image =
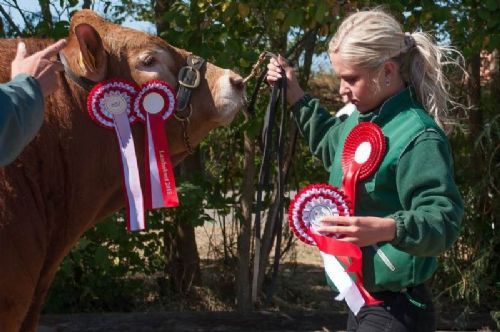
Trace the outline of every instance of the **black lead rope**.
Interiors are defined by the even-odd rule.
[[[273,86],[270,99],[264,119],[262,133],[263,157],[259,173],[259,177],[255,209],[255,250],[253,274],[252,289],[252,300],[255,304],[257,297],[258,276],[260,267],[261,243],[261,219],[262,197],[265,186],[268,183],[271,158],[273,151],[273,132],[275,124],[275,119],[280,105],[282,110],[281,114],[280,125],[277,136],[278,138],[274,147],[277,153],[278,170],[277,183],[277,198],[276,205],[278,209],[278,232],[281,234],[282,207],[284,183],[283,172],[284,128],[286,104],[285,105],[286,87],[286,80],[280,78]],[[273,274],[276,274],[279,263],[280,250],[278,242],[276,245],[276,253],[273,268]],[[281,74],[284,76],[283,69]],[[261,74],[261,77],[266,76]]]

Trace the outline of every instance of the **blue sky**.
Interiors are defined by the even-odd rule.
[[[126,21],[121,25],[133,28],[150,33],[155,34],[156,30],[155,25],[149,22],[137,21],[130,19]],[[34,0],[18,0],[19,7],[24,10],[35,12],[39,12],[40,8],[38,2]],[[10,13],[14,21],[22,26],[23,26],[22,20],[17,10],[11,9],[1,1],[0,2],[6,11]],[[103,5],[101,1],[97,1],[94,10],[98,12],[104,16],[103,9]]]

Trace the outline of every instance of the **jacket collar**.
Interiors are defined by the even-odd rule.
[[[403,89],[387,99],[378,107],[372,111],[363,114],[359,114],[359,122],[370,122],[381,123],[386,121],[392,118],[400,112],[411,107],[422,108],[422,105],[417,101],[414,88],[410,86]]]

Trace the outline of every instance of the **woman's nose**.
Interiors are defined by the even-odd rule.
[[[343,79],[342,81],[341,79],[339,89],[339,93],[341,96],[347,94],[348,92],[347,86],[346,85]]]

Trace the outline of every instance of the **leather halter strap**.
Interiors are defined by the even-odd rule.
[[[192,154],[194,151],[191,144],[188,133],[188,127],[192,110],[190,103],[192,90],[196,89],[199,85],[201,80],[201,75],[200,71],[206,61],[202,58],[191,53],[187,58],[187,65],[181,68],[178,74],[177,106],[177,109],[174,115],[177,120],[181,122],[183,135],[183,139],[189,154]],[[88,92],[99,82],[94,81],[82,76],[78,75],[71,70],[65,57],[62,52],[58,52],[58,57],[64,68],[65,75],[76,84]],[[181,114],[188,106],[190,106],[186,114]]]
[[[196,89],[199,85],[201,80],[201,76],[200,71],[206,61],[202,58],[196,55],[190,54],[187,58],[187,65],[181,68],[178,74],[178,80],[177,103],[177,112],[181,112],[186,109],[190,102],[192,90]]]

